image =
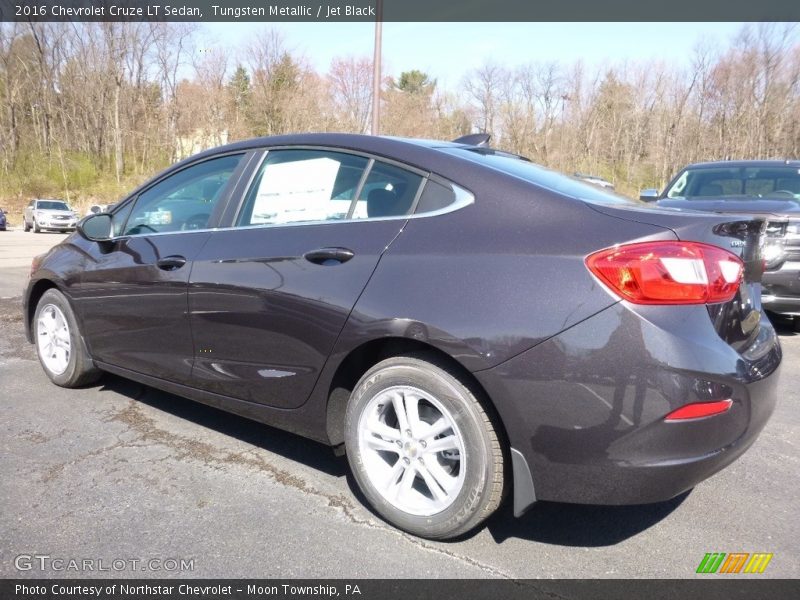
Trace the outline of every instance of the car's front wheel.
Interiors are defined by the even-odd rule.
[[[501,503],[503,489],[503,453],[496,428],[480,401],[454,371],[430,355],[392,357],[377,364],[364,375],[354,389],[346,412],[345,439],[348,459],[358,485],[377,512],[393,525],[419,536],[434,539],[452,538],[468,532],[489,517]]]
[[[65,296],[56,289],[50,289],[43,294],[37,306],[32,324],[39,360],[47,376],[57,385],[70,388],[86,385],[96,381],[102,373],[94,365],[86,348],[73,312]]]
[[[41,231],[41,229],[38,224],[35,218],[34,217],[33,224],[33,232],[36,233],[40,233]]]

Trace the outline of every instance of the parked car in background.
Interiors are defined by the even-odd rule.
[[[358,486],[376,511],[395,526],[421,536],[442,539],[464,534],[490,517],[508,492],[518,516],[538,500],[602,504],[636,504],[671,499],[733,462],[752,444],[773,411],[782,349],[757,300],[762,268],[759,219],[658,210],[482,145],[340,134],[305,134],[248,140],[204,152],[163,171],[106,213],[82,219],[77,232],[34,261],[23,302],[24,324],[46,374],[57,385],[77,388],[107,371],[318,440],[345,451]]]
[[[0,230],[5,231],[7,228],[7,217],[3,209],[1,207],[0,210]]]
[[[23,211],[23,228],[26,232],[32,230],[36,233],[46,230],[63,231],[74,231],[78,221],[79,215],[68,206],[65,201],[54,199],[32,199]]]
[[[579,173],[579,172],[574,173],[574,177],[592,184],[605,189],[614,190],[614,185],[610,182],[601,177],[594,175]]]
[[[794,317],[796,325],[800,325],[800,161],[769,160],[763,161],[748,160],[699,163],[686,166],[655,199],[658,206],[721,213],[757,215],[767,220],[762,252],[767,265],[762,280],[761,302],[768,311]],[[648,201],[653,199],[646,189],[639,198]]]

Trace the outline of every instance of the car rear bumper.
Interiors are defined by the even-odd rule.
[[[739,354],[717,335],[704,307],[674,307],[673,327],[664,328],[619,303],[499,366],[474,373],[496,404],[514,451],[515,493],[518,479],[530,493],[515,495],[515,514],[521,514],[535,499],[590,504],[636,504],[663,501],[675,497],[733,462],[753,443],[774,409],[781,352],[777,338],[766,317],[762,317],[760,337],[745,353]],[[730,410],[720,415],[683,422],[666,422],[663,417],[684,404],[729,398],[734,401]],[[530,482],[526,481],[523,464],[529,469]]]
[[[800,314],[800,262],[792,262],[786,261],[779,270],[763,272],[762,281],[762,304],[766,309],[776,313],[787,314]]]

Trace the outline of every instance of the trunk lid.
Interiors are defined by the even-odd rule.
[[[607,215],[622,219],[664,227],[673,231],[679,240],[702,242],[720,247],[740,257],[744,264],[744,280],[736,296],[730,302],[707,305],[708,313],[718,334],[739,352],[745,352],[759,336],[762,312],[761,303],[761,280],[763,269],[762,242],[768,216],[716,214],[649,207],[589,204],[592,209]]]

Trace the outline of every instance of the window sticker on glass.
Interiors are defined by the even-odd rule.
[[[332,208],[331,197],[340,166],[338,161],[325,157],[300,161],[270,164],[265,168],[256,197],[250,224],[283,223],[300,221],[327,220]],[[347,209],[346,205],[343,211],[346,215]]]

